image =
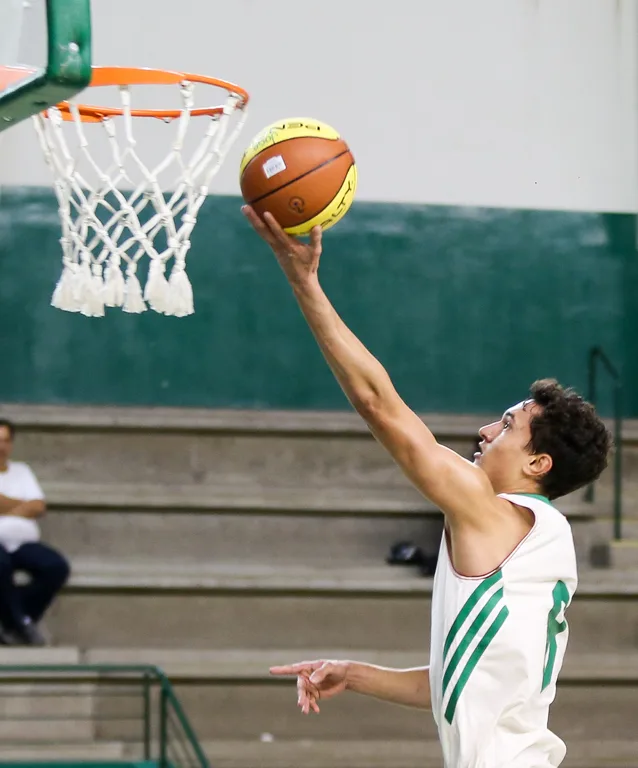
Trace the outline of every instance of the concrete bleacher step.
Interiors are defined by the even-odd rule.
[[[59,644],[78,644],[82,647],[143,647],[150,644],[165,648],[244,648],[248,639],[257,638],[263,649],[323,647],[368,648],[372,637],[378,650],[406,650],[429,646],[431,579],[421,577],[415,569],[401,566],[340,564],[310,565],[274,565],[250,561],[241,565],[236,562],[211,564],[156,561],[138,562],[110,560],[75,561],[71,582],[53,606],[46,622]],[[628,651],[638,647],[638,574],[582,570],[577,594],[568,611],[571,650],[578,653],[589,650],[594,635],[599,652]]]
[[[634,570],[638,571],[638,538],[633,539],[625,539],[618,541],[611,541],[609,545],[611,566],[622,571],[627,570]]]
[[[336,648],[264,650],[251,648],[196,651],[191,649],[95,648],[81,654],[74,648],[4,649],[3,662],[13,651],[15,664],[41,663],[79,662],[93,664],[158,664],[169,674],[199,737],[205,741],[209,756],[220,768],[247,765],[284,766],[304,752],[304,743],[311,739],[315,747],[310,765],[352,768],[369,758],[365,748],[356,746],[366,739],[379,741],[378,759],[364,764],[374,766],[413,766],[419,758],[427,765],[436,765],[437,749],[435,728],[430,715],[347,694],[323,705],[321,716],[304,718],[296,710],[294,680],[271,678],[269,666],[310,657],[352,657],[398,668],[426,663],[427,650],[392,651],[358,650],[355,654]],[[576,768],[605,768],[614,764],[632,768],[633,763],[625,761],[634,748],[634,708],[638,686],[638,648],[634,653],[576,654],[570,648],[560,675],[558,697],[552,708],[552,726],[570,745],[569,767]],[[139,721],[129,722],[127,716],[140,716],[138,699],[118,700],[118,720],[101,720],[98,713],[93,724],[66,719],[65,697],[57,695],[48,702],[55,704],[56,721],[36,725],[31,721],[28,729],[4,716],[0,732],[4,749],[13,749],[13,759],[22,759],[25,745],[37,756],[52,739],[60,744],[59,758],[114,759],[121,756],[122,742],[134,742],[139,735]],[[13,700],[23,702],[23,714],[34,715],[33,700],[41,717],[53,714],[35,697],[37,687]],[[582,749],[582,738],[601,739],[594,751]],[[333,759],[341,744],[340,760]],[[88,688],[81,697],[91,697]],[[402,751],[399,744],[411,745]],[[241,742],[246,747],[232,748]]]
[[[627,515],[623,519],[621,529],[622,540],[638,540],[638,519]],[[601,519],[600,522],[607,525],[609,532],[613,532],[614,528],[612,518],[607,519]],[[625,510],[626,513],[631,513],[633,510]]]
[[[361,418],[352,410],[336,411],[314,411],[219,409],[164,407],[52,405],[0,403],[3,414],[15,422],[24,432],[68,430],[89,432],[110,430],[159,432],[192,432],[196,433],[217,432],[248,434],[265,431],[281,434],[318,434],[361,435],[368,431]],[[477,415],[465,416],[442,414],[428,414],[428,425],[437,433],[449,436],[462,436],[476,432],[484,421]]]
[[[219,681],[252,681],[256,680],[278,682],[269,673],[269,667],[300,660],[298,649],[263,650],[259,648],[207,650],[134,648],[96,648],[87,650],[84,657],[88,664],[151,664],[160,667],[172,680]],[[382,651],[374,650],[357,650],[357,658],[370,663],[393,667],[409,667],[427,664],[427,650],[399,651]],[[303,650],[304,659],[329,658],[343,659],[352,656],[352,650],[317,648]]]
[[[426,650],[397,653],[372,650],[353,652],[330,648],[301,651],[292,649],[269,651],[248,648],[241,651],[233,650],[205,652],[128,649],[96,649],[87,653],[87,660],[102,663],[138,663],[143,659],[162,666],[170,676],[199,737],[203,739],[258,739],[262,733],[272,734],[275,739],[315,738],[340,739],[413,739],[418,734],[427,739],[437,738],[431,714],[397,707],[349,693],[324,703],[320,716],[303,717],[296,709],[295,679],[273,678],[269,673],[270,665],[320,657],[337,658],[352,656],[364,661],[399,667],[427,664]],[[551,713],[553,727],[565,738],[597,738],[628,739],[634,737],[635,703],[638,692],[638,653],[623,654],[569,654],[559,678],[559,691]],[[105,723],[99,725],[101,737],[113,740],[127,738],[126,724],[116,726]]]
[[[54,514],[44,521],[45,535],[73,556],[88,556],[97,528],[107,553],[123,540],[136,550],[148,547],[148,530],[158,537],[158,551],[173,539],[187,552],[189,534],[197,541],[196,550],[206,557],[206,546],[195,528],[208,524],[206,519],[184,525],[179,513],[195,511],[214,513],[212,557],[216,557],[223,540],[250,543],[245,528],[280,546],[271,556],[291,560],[296,547],[285,539],[317,526],[307,516],[341,515],[343,519],[333,527],[335,539],[350,556],[380,556],[395,540],[420,536],[420,543],[436,540],[440,515],[410,484],[387,453],[376,443],[363,421],[353,412],[306,413],[302,412],[216,411],[184,409],[30,406],[8,408],[20,426],[19,457],[30,462],[38,475]],[[595,517],[610,513],[609,483],[601,481],[595,506],[580,503],[580,495],[560,505],[572,522],[578,554],[584,564],[591,561],[592,548],[608,541],[608,531],[595,524]],[[484,417],[432,414],[424,417],[440,441],[467,456]],[[258,521],[232,519],[239,512],[265,518]],[[626,444],[631,445],[631,425],[625,431]],[[162,515],[143,517],[141,513],[161,511]]]
[[[18,403],[0,403],[3,414],[20,426],[22,433],[69,431],[88,434],[113,431],[126,432],[216,434],[232,434],[251,435],[265,432],[280,435],[335,435],[351,437],[369,436],[368,427],[353,409],[335,411],[234,409],[215,409],[167,407],[50,405]],[[433,433],[446,438],[463,438],[476,435],[486,420],[499,418],[494,414],[488,416],[430,413],[421,415]],[[625,439],[637,439],[638,423],[627,420],[623,435]]]
[[[16,742],[34,744],[38,743],[89,742],[93,740],[95,732],[93,718],[95,686],[88,684],[72,684],[58,683],[46,685],[38,682],[29,683],[3,683],[0,687],[0,743],[7,746]]]
[[[203,746],[212,764],[218,768],[298,768],[302,765],[306,768],[439,768],[443,764],[439,742],[420,740],[382,741],[377,739],[361,741],[308,740],[268,741],[217,741],[205,742]],[[567,757],[562,764],[562,768],[638,768],[638,741],[589,741],[575,740],[568,744]]]
[[[342,741],[309,739],[305,740],[267,741],[255,740],[246,742],[218,741],[204,742],[203,747],[211,763],[218,768],[298,768],[302,766],[306,768],[439,768],[442,764],[441,749],[437,741],[413,740],[382,741],[378,739],[361,741],[352,740]]]
[[[212,562],[261,556],[276,562],[325,558],[324,551],[330,551],[332,557],[345,561],[360,558],[382,562],[391,544],[400,539],[415,540],[436,551],[442,527],[442,518],[439,512],[416,493],[392,492],[380,493],[355,491],[351,489],[314,491],[301,488],[202,488],[78,486],[64,486],[52,500],[53,510],[42,522],[43,536],[73,559],[89,557],[97,551],[104,557],[169,560],[184,559]],[[324,543],[321,550],[315,545],[319,539]]]
[[[242,592],[246,590],[271,591],[315,592],[321,590],[380,592],[405,592],[430,593],[431,581],[416,577],[413,569],[401,566],[393,567],[374,562],[352,563],[332,563],[328,552],[325,566],[296,563],[283,566],[252,560],[241,562],[232,560],[204,565],[190,561],[125,560],[93,558],[75,561],[70,586],[77,589],[103,589],[218,590]]]
[[[219,487],[148,485],[117,485],[56,483],[47,489],[51,512],[42,522],[43,536],[72,559],[90,557],[98,549],[103,557],[111,555],[119,559],[138,558],[196,559],[210,561],[259,556],[276,562],[322,560],[326,551],[336,560],[383,560],[391,544],[399,540],[413,541],[432,553],[437,550],[442,528],[442,514],[411,487],[378,489],[279,487],[257,488],[249,486]],[[596,508],[572,498],[560,506],[571,522],[579,558],[587,563],[592,546],[608,540],[607,526],[601,527],[593,516]],[[317,541],[323,541],[322,549],[316,546]]]
[[[61,481],[84,483],[200,485],[306,486],[310,487],[407,488],[407,481],[385,451],[375,442],[363,421],[353,412],[275,412],[185,409],[41,406],[6,404],[2,410],[20,426],[19,457],[31,463],[48,492],[49,486]],[[440,441],[468,456],[480,425],[494,416],[468,416],[448,414],[426,414],[422,417]],[[638,422],[626,421],[623,433],[626,500],[638,499]],[[607,506],[611,498],[613,472],[608,470],[600,481],[597,496]]]
[[[70,762],[81,765],[101,761],[120,761],[126,758],[126,744],[119,742],[61,743],[54,741],[50,743],[38,745],[27,744],[21,745],[3,744],[1,752],[1,764],[12,761],[25,763],[29,762],[33,763]]]
[[[78,647],[70,645],[68,646],[46,647],[0,646],[0,680],[8,676],[7,672],[3,673],[6,667],[41,664],[54,665],[60,665],[79,664],[81,657],[80,651]]]
[[[435,508],[409,485],[396,488],[318,487],[299,485],[280,485],[274,482],[261,486],[250,482],[232,485],[228,483],[212,484],[194,483],[187,485],[160,483],[92,483],[79,481],[75,482],[50,482],[47,486],[47,502],[53,508],[67,511],[97,509],[128,512],[132,510],[202,512],[280,512],[285,513],[312,512],[330,515],[344,513],[370,515],[401,514],[419,516],[436,512]]]
[[[278,567],[273,565],[225,563],[206,568],[196,563],[123,563],[112,561],[76,561],[70,585],[53,605],[46,621],[58,643],[78,643],[82,648],[144,646],[153,641],[164,647],[223,648],[244,646],[247,638],[258,637],[263,648],[286,647],[290,641],[303,648],[318,642],[323,645],[365,647],[374,635],[376,648],[408,649],[428,641],[430,587],[411,569],[384,566],[334,567]]]
[[[76,685],[63,682],[53,682],[45,684],[24,680],[25,676],[9,670],[13,667],[20,667],[38,664],[56,665],[79,664],[80,654],[78,647],[36,648],[12,647],[0,647],[0,740],[3,744],[2,755],[16,742],[26,742],[30,744],[60,741],[67,741],[89,743],[93,738],[94,732],[92,720],[94,686],[85,683]]]
[[[54,505],[65,503],[60,483],[92,487],[95,492],[88,503],[94,505],[105,485],[122,486],[127,494],[131,486],[163,486],[159,501],[144,491],[147,503],[158,501],[158,509],[175,508],[173,488],[190,488],[183,506],[192,503],[197,508],[222,508],[225,487],[231,489],[226,499],[232,509],[238,509],[232,499],[245,492],[244,508],[251,498],[264,508],[269,487],[303,489],[310,505],[327,506],[318,498],[331,488],[335,499],[352,489],[354,497],[371,498],[380,511],[414,506],[418,510],[423,502],[384,450],[376,443],[360,417],[352,412],[285,412],[164,408],[48,406],[6,404],[1,407],[20,426],[17,457],[31,462]],[[440,441],[468,456],[479,427],[494,417],[445,414],[426,414],[422,417]],[[627,420],[623,428],[625,520],[638,521],[638,421]],[[583,563],[600,562],[601,544],[610,538],[605,526],[597,528],[578,516],[573,518],[578,551]],[[613,495],[613,473],[611,465],[597,484],[596,503],[590,507],[590,517],[609,517]],[[124,502],[130,510],[136,507],[131,495]],[[591,554],[594,545],[598,550],[594,560]],[[219,495],[219,501],[207,501]]]
[[[203,742],[202,746],[211,764],[217,768],[298,768],[302,765],[306,768],[441,768],[441,750],[437,741],[414,740],[381,741],[377,739],[361,741],[306,740],[270,740],[271,734],[263,734],[259,740],[243,741],[216,740]],[[42,762],[47,761],[87,761],[134,759],[139,756],[141,747],[137,744],[99,742],[93,744],[2,747],[2,761]],[[587,741],[575,740],[568,745],[567,757],[562,765],[567,768],[638,768],[638,741]]]
[[[567,741],[567,755],[560,768],[638,768],[638,741],[629,739],[606,740],[592,741],[580,738]]]
[[[96,431],[66,429],[55,431],[21,431],[19,446],[20,457],[32,464],[47,493],[50,485],[60,481],[87,483],[192,485],[215,486],[219,485],[267,487],[272,484],[286,486],[383,488],[408,486],[408,482],[386,452],[378,445],[367,431],[354,434],[265,431],[250,433],[222,431],[130,431],[124,434],[116,430]],[[452,445],[462,449],[454,439]]]
[[[172,680],[221,681],[262,681],[272,683],[285,683],[285,678],[275,678],[268,672],[271,666],[295,662],[305,659],[347,659],[353,656],[353,649],[319,648],[303,649],[303,659],[299,658],[300,649],[279,649],[265,650],[257,648],[207,650],[135,648],[96,648],[88,650],[82,657],[87,664],[150,664],[160,667]],[[610,682],[617,681],[638,685],[638,646],[633,653],[572,653],[570,649],[566,655],[559,678],[560,683],[577,683],[601,681]],[[404,651],[358,649],[354,651],[357,660],[388,667],[407,668],[428,664],[428,652],[426,648]]]
[[[143,512],[116,513],[108,512],[54,512],[44,522],[42,529],[45,540],[65,553],[72,563],[90,557],[99,551],[102,556],[132,561],[156,559],[160,562],[187,560],[203,564],[258,558],[265,563],[282,564],[304,562],[319,565],[325,561],[327,551],[332,561],[383,563],[391,545],[398,541],[413,541],[431,554],[437,552],[443,521],[413,516],[364,516],[359,514],[334,516],[275,514],[236,514],[218,513],[209,515],[174,513],[150,514]]]
[[[299,653],[292,649],[265,652],[257,649],[194,652],[190,650],[94,649],[79,656],[82,663],[103,664],[157,663],[170,675],[187,714],[213,762],[221,768],[259,766],[284,768],[312,746],[306,765],[329,768],[367,766],[411,768],[414,764],[437,765],[438,749],[434,724],[429,713],[408,710],[348,694],[323,704],[321,716],[305,718],[298,713],[293,680],[272,679],[267,670],[271,664],[299,659]],[[632,768],[633,744],[634,704],[638,685],[638,651],[632,654],[568,654],[560,677],[558,697],[552,708],[552,726],[570,745],[568,766],[575,768],[605,768],[614,764]],[[127,722],[128,714],[139,714],[139,700],[118,701],[118,720],[96,720],[92,732],[62,720],[61,700],[56,698],[58,720],[29,731],[8,723],[2,728],[3,758],[11,750],[12,759],[36,759],[53,739],[60,745],[50,754],[58,759],[116,759],[133,753],[140,724]],[[375,663],[401,667],[424,663],[422,651],[386,652],[370,650],[357,652],[357,657]],[[78,657],[76,649],[42,649],[45,660]],[[335,659],[348,655],[342,649],[307,650],[303,658],[327,656]],[[582,737],[595,740],[596,749],[583,749]],[[369,739],[379,748],[371,753],[363,744],[372,749]],[[25,657],[32,649],[15,649]]]
[[[291,434],[358,436],[368,434],[369,430],[361,418],[351,409],[335,411],[232,409],[215,409],[167,407],[111,406],[11,403],[0,403],[3,414],[19,425],[22,432],[29,433],[40,431],[56,432],[61,430],[90,433],[116,431],[192,433],[199,434],[213,433],[250,434],[265,432],[284,435]],[[480,415],[472,414],[427,413],[420,415],[435,435],[446,438],[463,438],[476,435],[482,425],[501,416],[496,413]],[[638,443],[638,419],[624,419],[623,424],[623,442]],[[612,421],[608,420],[608,427],[613,427]]]
[[[194,483],[187,485],[160,483],[134,483],[128,484],[52,481],[47,485],[47,504],[53,509],[67,512],[96,510],[117,512],[146,511],[168,512],[285,513],[293,515],[301,513],[314,513],[328,516],[339,515],[384,516],[388,515],[421,517],[440,514],[437,508],[409,484],[396,487],[316,486],[299,484],[281,485],[272,480],[267,486],[253,483],[231,484],[210,484]],[[591,518],[598,509],[595,505],[585,502],[580,491],[560,499],[556,506],[569,518]],[[627,526],[637,523],[628,517]],[[606,523],[608,518],[601,517]]]

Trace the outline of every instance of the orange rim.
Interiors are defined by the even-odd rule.
[[[223,80],[202,75],[165,70],[146,68],[116,67],[93,67],[90,87],[136,85],[176,85],[186,81],[222,88],[238,96],[240,100],[240,108],[245,107],[249,100],[249,95],[243,88]],[[125,111],[121,108],[113,108],[87,104],[76,104],[79,114],[83,122],[100,122],[109,117],[122,116]],[[2,66],[0,70],[0,89],[8,87],[34,73],[38,70],[26,67],[12,67]],[[173,120],[183,114],[181,109],[131,109],[130,114],[134,117]],[[223,113],[224,106],[213,106],[191,110],[191,116],[214,116]],[[62,101],[57,106],[64,120],[73,120],[69,101]]]
[[[35,74],[38,70],[30,67],[20,66],[0,66],[0,90],[3,90]]]

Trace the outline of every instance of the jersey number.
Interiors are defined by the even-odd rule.
[[[553,599],[553,605],[548,615],[548,619],[547,636],[545,654],[545,661],[541,691],[545,689],[551,682],[556,659],[557,645],[556,636],[567,629],[567,622],[564,617],[564,610],[569,604],[570,599],[568,590],[564,582],[558,581],[555,586],[552,593]],[[558,618],[561,613],[563,613],[563,619],[561,622]]]

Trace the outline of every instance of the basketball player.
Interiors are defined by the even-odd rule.
[[[319,712],[319,702],[347,690],[403,705],[432,710],[439,731],[446,768],[552,768],[561,764],[566,752],[564,743],[548,729],[548,714],[569,635],[564,614],[577,586],[576,558],[570,526],[551,501],[594,481],[606,466],[610,435],[590,404],[550,379],[535,382],[528,398],[506,410],[501,420],[481,428],[479,448],[472,463],[438,443],[428,428],[401,399],[383,367],[343,323],[319,285],[318,270],[321,248],[321,228],[314,228],[308,245],[287,235],[269,213],[261,220],[250,207],[242,210],[258,234],[269,244],[325,357],[348,399],[419,491],[444,512],[445,526],[433,588],[430,666],[411,669],[389,669],[353,661],[318,660],[271,668],[272,675],[297,675],[298,704],[303,713]]]

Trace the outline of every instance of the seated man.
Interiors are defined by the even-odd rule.
[[[67,560],[55,550],[39,541],[40,533],[36,519],[44,515],[46,508],[43,493],[30,467],[26,463],[10,461],[16,429],[13,423],[0,418],[0,623],[2,627],[0,634],[0,645],[42,645],[46,644],[37,624],[69,576],[70,569]],[[24,571],[31,577],[27,584],[17,586],[14,582],[15,571]]]

